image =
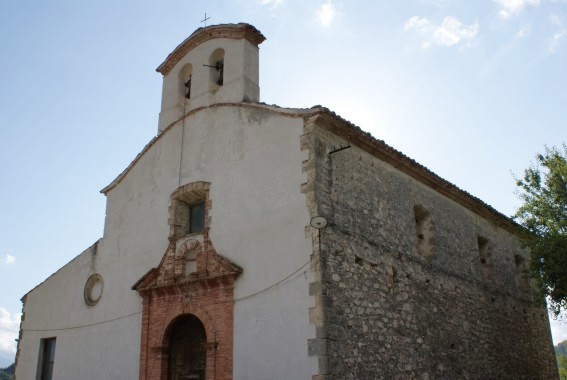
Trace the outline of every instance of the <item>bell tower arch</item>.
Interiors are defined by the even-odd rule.
[[[162,102],[159,119],[158,134],[188,112],[194,109],[220,103],[259,102],[260,98],[259,77],[259,45],[266,39],[257,29],[247,23],[215,25],[198,29],[170,53],[166,59],[156,70],[163,75]]]

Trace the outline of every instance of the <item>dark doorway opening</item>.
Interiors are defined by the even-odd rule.
[[[206,334],[205,329],[201,321],[193,315],[184,315],[176,320],[172,326],[169,347],[169,368],[168,380],[205,380],[206,356],[206,350],[205,346],[206,340]]]

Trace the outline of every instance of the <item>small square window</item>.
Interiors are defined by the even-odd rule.
[[[170,196],[171,200],[171,204],[169,208],[169,216],[168,223],[170,226],[170,238],[180,238],[192,234],[204,233],[206,226],[206,221],[209,204],[205,202],[210,202],[208,198],[209,183],[205,182],[194,182],[180,187]]]

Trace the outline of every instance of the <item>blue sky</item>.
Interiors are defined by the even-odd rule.
[[[262,102],[289,107],[324,105],[433,170],[441,176],[510,216],[518,205],[512,173],[520,174],[544,144],[557,145],[566,140],[567,104],[567,0],[419,0],[393,1],[265,0],[199,1],[101,0],[94,2],[71,0],[5,0],[0,2],[0,217],[0,365],[13,358],[21,304],[20,297],[102,236],[106,198],[98,192],[118,175],[156,133],[161,94],[161,76],[154,70],[171,51],[200,25],[206,11],[210,23],[249,22],[268,38],[260,47],[260,81]],[[553,327],[556,342],[567,339],[567,327]]]

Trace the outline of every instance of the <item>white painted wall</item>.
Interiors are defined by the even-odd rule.
[[[162,93],[162,105],[159,120],[158,132],[162,131],[170,124],[180,119],[183,113],[199,107],[207,106],[215,103],[248,101],[253,102],[259,102],[259,49],[248,41],[220,38],[202,43],[186,54],[164,78]],[[218,49],[224,49],[224,84],[220,86],[211,85],[210,76],[215,70],[202,64],[211,64],[210,57]],[[184,96],[184,89],[180,80],[181,72],[189,63],[193,70],[191,88],[191,99],[187,100]]]
[[[54,379],[133,379],[132,374],[137,372],[140,335],[140,314],[135,315],[112,322],[87,326],[126,315],[127,311],[133,313],[141,310],[141,306],[112,308],[112,290],[117,281],[108,270],[110,263],[99,247],[97,255],[90,249],[84,252],[27,295],[27,299],[24,310],[25,314],[23,339],[20,343],[21,350],[16,374],[18,379],[36,379],[40,342],[41,338],[56,337],[56,346],[54,372]],[[105,276],[104,293],[98,305],[89,308],[84,301],[83,292],[86,279],[95,272],[101,273]]]
[[[27,295],[24,311],[26,316],[17,373],[18,380],[35,379],[41,338],[56,337],[54,379],[133,379],[138,378],[142,301],[131,286],[151,268],[157,266],[168,245],[168,209],[171,195],[179,186],[196,181],[210,181],[210,198],[212,202],[210,236],[217,252],[233,261],[244,269],[235,285],[234,379],[307,379],[317,372],[317,359],[307,355],[307,340],[315,338],[315,327],[309,324],[309,308],[314,306],[308,290],[312,275],[307,264],[304,271],[267,292],[248,297],[281,281],[309,261],[312,241],[305,237],[305,227],[309,222],[306,200],[300,185],[307,180],[302,171],[302,162],[308,155],[300,150],[300,136],[303,132],[303,117],[282,115],[269,107],[207,106],[215,103],[240,102],[244,99],[258,100],[258,48],[244,40],[215,39],[199,45],[182,59],[164,79],[163,95],[159,131],[179,118],[183,111],[203,107],[169,129],[146,151],[121,181],[107,193],[107,211],[104,234],[95,253],[88,249]],[[202,66],[217,48],[225,49],[224,85],[215,91],[209,92],[210,69]],[[83,293],[85,282],[92,273],[100,273],[104,279],[104,291],[100,303],[91,307],[84,304]],[[193,65],[192,99],[187,101],[180,94],[179,73],[188,62]]]
[[[235,291],[235,300],[263,290],[282,280],[308,262],[311,252],[311,240],[305,238],[304,228],[309,222],[305,197],[300,191],[300,185],[307,180],[301,171],[301,162],[307,158],[307,153],[300,151],[299,137],[303,132],[303,120],[299,118],[287,118],[264,112],[232,108],[215,108],[195,115],[186,126],[184,160],[186,164],[182,173],[182,184],[200,180],[211,181],[210,198],[212,202],[211,239],[218,253],[228,258],[245,269],[237,281]],[[309,272],[304,276],[300,271],[299,276],[268,292],[237,301],[235,307],[234,379],[305,379],[316,373],[316,359],[307,356],[307,340],[315,337],[314,327],[309,324],[308,309],[314,305],[308,294],[308,283],[314,280]]]
[[[167,223],[170,194],[180,185],[195,181],[211,182],[210,197],[212,202],[210,235],[217,252],[243,267],[244,271],[236,283],[235,298],[239,299],[267,288],[283,279],[310,260],[311,240],[305,238],[304,227],[310,223],[305,198],[299,188],[306,179],[300,168],[308,153],[300,151],[300,136],[303,132],[303,119],[282,116],[263,109],[246,109],[235,107],[216,107],[200,111],[161,135],[159,140],[144,154],[120,184],[108,193],[107,214],[104,236],[94,257],[88,250],[28,295],[21,355],[17,374],[19,379],[34,379],[40,338],[55,336],[57,341],[54,375],[56,379],[137,379],[140,342],[140,314],[100,325],[69,330],[31,332],[36,329],[54,329],[91,324],[141,312],[141,298],[130,287],[151,268],[157,266],[168,244],[169,227]],[[272,290],[235,303],[234,379],[307,379],[317,371],[316,358],[307,356],[307,340],[315,337],[314,327],[309,324],[308,309],[314,305],[308,294],[308,283],[313,281],[309,271],[281,284]],[[104,277],[104,293],[98,305],[89,308],[83,301],[83,287],[89,275],[96,272]],[[182,128],[185,128],[183,143],[183,165],[179,179]]]

